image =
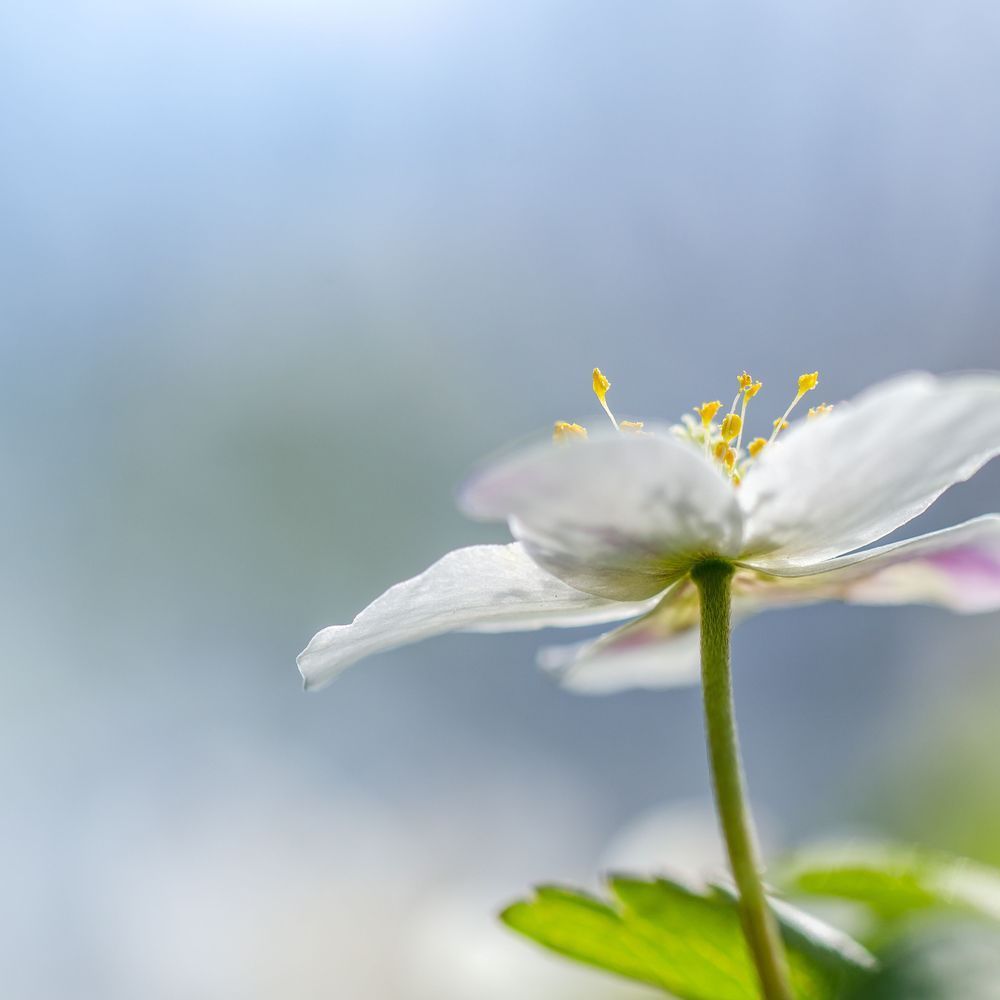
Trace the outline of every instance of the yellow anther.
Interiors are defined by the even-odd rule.
[[[718,441],[713,448],[713,454],[715,458],[721,461],[723,460],[728,449],[728,444],[724,441]]]
[[[610,388],[610,382],[600,369],[595,367],[593,370],[593,391],[603,405],[607,393]]]
[[[728,443],[739,435],[742,425],[742,420],[739,414],[733,413],[729,413],[723,420],[721,426],[721,434],[724,442]]]
[[[773,421],[773,425],[775,433],[778,431],[786,429],[789,427],[789,422],[783,418],[779,418]]]
[[[738,487],[742,480],[739,472],[733,471],[731,479],[733,487]]]
[[[744,399],[748,400],[754,397],[759,392],[762,387],[762,383],[759,381],[752,383],[744,389]]]
[[[619,428],[623,431],[637,434],[642,432],[644,425],[643,421],[630,421],[624,420],[619,423]]]
[[[606,401],[606,396],[611,384],[607,377],[602,373],[600,369],[595,367],[593,370],[593,377],[592,382],[593,390],[599,401],[602,407],[616,429],[620,429],[618,423]]]
[[[819,378],[819,374],[817,370],[816,372],[806,373],[799,376],[798,383],[798,394],[801,395],[813,389],[817,386]]]
[[[725,466],[730,472],[733,468],[736,460],[736,450],[729,446],[726,450],[723,460]]]
[[[823,403],[818,406],[809,409],[807,417],[809,419],[813,419],[832,412],[833,406],[829,404]]]
[[[765,439],[759,436],[749,443],[748,448],[749,455],[754,458],[763,450],[767,443]]]
[[[744,370],[737,378],[739,389],[744,392],[747,390],[753,385],[753,380],[749,373]]]
[[[586,429],[581,425],[564,421],[558,421],[554,423],[553,434],[553,440],[557,443],[565,443],[574,440],[579,440],[586,439],[588,435]]]
[[[701,419],[703,426],[707,428],[712,422],[717,413],[722,407],[722,402],[717,400],[710,402],[703,402],[701,407],[694,407],[694,409]]]

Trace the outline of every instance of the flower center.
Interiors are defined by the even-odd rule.
[[[698,419],[686,413],[671,429],[676,436],[701,448],[707,458],[717,464],[721,472],[737,487],[750,466],[765,448],[774,442],[780,432],[789,426],[788,418],[801,399],[818,385],[818,371],[799,375],[796,393],[782,415],[773,421],[769,438],[755,437],[744,448],[742,444],[749,402],[761,391],[762,384],[744,370],[737,378],[737,392],[729,409],[717,424],[716,419],[723,406],[720,400],[705,402],[693,408]],[[593,368],[592,388],[602,408],[617,431],[621,433],[643,433],[643,422],[616,419],[606,400],[612,384],[599,368]],[[587,430],[579,424],[557,421],[553,431],[554,442],[563,443],[587,439]],[[807,419],[813,419],[831,412],[832,406],[824,403],[809,409]]]

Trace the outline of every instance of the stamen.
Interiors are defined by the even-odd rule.
[[[586,440],[588,435],[586,429],[581,425],[564,421],[556,421],[553,430],[553,440],[555,443],[562,444],[575,440]]]
[[[781,418],[774,422],[774,429],[768,443],[773,442],[779,431],[789,427],[787,419],[795,406],[807,392],[812,390],[818,385],[819,373],[817,372],[805,373],[798,377],[798,390],[796,395]]]
[[[698,414],[701,419],[703,427],[707,429],[711,424],[722,405],[721,401],[718,400],[710,402],[703,402],[701,407],[694,407],[694,411]]]
[[[744,453],[742,446],[749,401],[761,392],[762,384],[744,370],[737,378],[738,390],[730,408],[717,427],[714,421],[724,406],[720,400],[704,401],[693,409],[697,419],[689,413],[682,416],[680,424],[670,428],[673,434],[704,449],[706,459],[717,461],[735,487],[739,485],[748,468],[775,439],[780,432],[790,426],[788,418],[803,396],[818,386],[819,372],[804,373],[798,377],[796,394],[782,416],[773,421],[773,430],[769,438],[757,437],[750,441]],[[643,421],[626,420],[618,421],[608,405],[606,398],[612,384],[599,368],[593,368],[592,387],[598,401],[615,428],[622,433],[645,434]],[[558,420],[553,429],[553,441],[560,443],[586,439],[589,433],[582,425]],[[834,408],[825,402],[808,410],[808,419],[814,419],[830,412]]]
[[[711,430],[714,418],[723,405],[719,399],[714,401],[703,402],[701,406],[692,408],[699,415],[702,425],[702,439],[706,458],[709,454],[712,433]]]
[[[595,367],[593,370],[593,390],[599,401],[602,407],[616,429],[620,429],[617,421],[607,404],[606,400],[606,396],[611,384],[607,377],[602,373],[600,369]]]

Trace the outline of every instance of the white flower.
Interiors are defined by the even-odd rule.
[[[706,404],[682,426],[650,432],[622,421],[605,436],[590,435],[576,425],[559,424],[557,437],[567,443],[538,445],[486,466],[463,490],[461,504],[474,518],[506,520],[516,541],[511,544],[475,546],[451,552],[419,576],[392,587],[347,625],[328,627],[317,634],[297,660],[307,687],[318,687],[364,656],[448,631],[508,631],[632,620],[595,641],[541,651],[540,662],[573,688],[595,691],[682,683],[697,679],[698,599],[689,571],[700,560],[717,557],[734,563],[733,610],[736,621],[771,607],[834,600],[865,604],[930,603],[966,613],[1000,609],[1000,513],[905,541],[865,548],[924,511],[946,488],[969,477],[1000,451],[1000,374],[937,377],[917,372],[880,384],[832,411],[824,405],[786,430],[787,411],[770,437],[740,446],[748,402],[761,388],[744,373],[734,405],[716,426],[716,404]],[[595,391],[606,408],[607,381],[595,371]],[[795,401],[816,385],[815,373],[803,377]]]

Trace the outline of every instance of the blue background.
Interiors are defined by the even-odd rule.
[[[587,698],[563,693],[532,666],[538,636],[448,637],[377,658],[315,696],[301,693],[293,657],[318,627],[348,619],[381,590],[459,545],[505,538],[502,529],[466,523],[453,507],[454,490],[479,457],[558,418],[601,421],[588,382],[594,364],[608,372],[620,416],[672,420],[701,399],[726,398],[743,367],[764,381],[767,416],[781,412],[800,371],[820,369],[822,397],[834,402],[900,369],[1000,368],[1000,8],[990,3],[756,3],[223,0],[7,3],[0,14],[0,444],[5,468],[2,620],[0,961],[8,997],[423,999],[641,996],[643,992],[561,973],[491,926],[490,912],[540,877],[591,881],[638,816],[669,803],[657,838],[667,861],[672,839],[712,840],[697,690]],[[775,851],[832,828],[878,830],[1000,861],[1000,806],[990,805],[1000,742],[991,712],[1000,623],[925,610],[820,607],[761,617],[737,632],[737,692],[751,786]],[[930,529],[999,508],[1000,469],[989,468],[907,529]]]

